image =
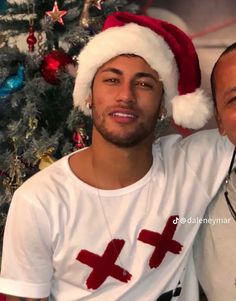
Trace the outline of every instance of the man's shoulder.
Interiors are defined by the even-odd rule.
[[[212,150],[212,151],[216,150],[215,146],[217,145],[220,147],[224,148],[229,146],[231,148],[230,146],[231,144],[227,137],[219,135],[218,129],[210,129],[208,130],[202,130],[194,133],[186,137],[183,137],[179,135],[173,135],[167,136],[162,138],[162,144],[164,147],[167,146],[176,147],[177,149],[181,149],[184,151],[191,151],[189,150],[195,151],[197,150],[205,152],[207,150],[213,149]]]
[[[29,178],[17,189],[16,193],[19,194],[30,195],[32,192],[34,195],[38,193],[42,193],[42,191],[51,191],[51,192],[57,187],[63,186],[68,178],[68,174],[70,171],[68,159],[70,155],[66,155],[53,163],[49,166],[40,171],[39,171]]]
[[[209,144],[213,142],[224,140],[226,139],[220,135],[218,131],[218,129],[210,129],[208,130],[201,130],[190,135],[181,139],[181,143],[182,145],[187,144],[195,144],[197,145],[199,143],[203,144],[204,143]]]
[[[179,134],[172,134],[160,137],[157,141],[157,145],[159,143],[163,146],[172,146],[176,144],[176,145],[193,144],[191,143],[198,144],[200,141],[201,143],[205,141],[209,143],[213,141],[219,140],[223,140],[226,138],[221,137],[217,129],[211,129],[207,130],[202,130],[194,133],[188,136],[184,137]]]
[[[230,158],[234,149],[234,146],[227,137],[228,136],[223,136],[219,134],[218,129],[213,129],[209,130],[205,130],[197,132],[187,137],[182,139],[179,143],[179,147],[189,156],[195,156],[198,154],[199,159],[202,156],[207,156],[204,158],[211,157],[217,157],[220,159],[226,158]]]
[[[161,150],[169,148],[171,148],[180,141],[182,140],[182,136],[178,134],[170,134],[168,135],[159,137],[155,142],[154,141],[153,148],[156,150]]]
[[[197,132],[186,137],[181,137],[183,136],[177,134],[160,137],[154,145],[154,155],[158,156],[162,161],[167,162],[172,162],[174,164],[181,159],[184,162],[193,165],[198,165],[208,161],[211,162],[214,158],[218,158],[218,162],[225,157],[229,158],[233,150],[233,146],[231,142],[225,137],[220,136],[217,129],[213,129],[209,130],[205,130]]]
[[[177,150],[179,147],[183,148],[189,146],[195,145],[196,146],[202,146],[206,144],[210,144],[215,142],[218,140],[223,140],[226,138],[222,138],[219,134],[217,129],[213,129],[209,130],[205,130],[197,132],[194,133],[186,137],[182,137],[181,135],[177,134],[173,134],[165,136],[160,137],[154,144],[155,149],[161,148],[162,150],[166,150],[171,149],[172,152],[176,146]]]
[[[58,174],[62,173],[67,170],[68,162],[69,155],[67,155],[63,157],[52,163],[52,164],[45,168],[41,170],[36,173],[25,182],[32,181],[38,181],[39,179],[43,179],[42,180],[46,177],[51,176],[49,175],[55,174],[55,176],[60,175]]]

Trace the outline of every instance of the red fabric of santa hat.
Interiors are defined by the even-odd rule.
[[[164,101],[168,116],[172,116],[175,123],[185,128],[198,129],[205,125],[211,116],[213,107],[212,103],[200,88],[201,77],[197,53],[191,40],[186,34],[175,26],[164,21],[141,15],[137,15],[126,12],[116,12],[107,18],[104,24],[103,31],[92,38],[79,54],[78,59],[79,65],[73,94],[75,107],[79,107],[86,115],[90,115],[91,111],[87,106],[87,100],[91,92],[91,84],[98,68],[111,59],[122,54],[134,54],[143,58],[152,68],[158,72],[160,79],[163,83],[164,91]]]

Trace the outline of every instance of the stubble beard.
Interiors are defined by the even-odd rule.
[[[105,114],[100,116],[96,110],[96,108],[93,104],[93,114],[92,112],[94,126],[96,129],[106,141],[110,142],[110,143],[122,148],[128,148],[136,146],[149,137],[153,137],[156,124],[158,116],[158,111],[149,118],[149,122],[145,123],[142,123],[138,124],[136,128],[132,131],[128,131],[124,134],[123,135],[113,132],[109,130],[107,125],[106,124]],[[125,132],[125,127],[127,127],[126,123],[125,125],[120,124],[120,127],[123,127]]]

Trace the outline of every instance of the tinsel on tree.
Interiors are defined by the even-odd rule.
[[[91,120],[78,111],[73,109],[72,100],[72,95],[76,65],[75,58],[91,36],[100,31],[105,18],[110,13],[119,10],[138,12],[138,6],[133,1],[119,0],[68,0],[55,2],[51,0],[32,0],[24,2],[7,2],[0,0],[0,114],[0,219],[2,231],[10,201],[15,190],[29,177],[63,156],[76,149],[89,145],[91,134]],[[23,33],[29,47],[26,51],[20,50],[16,42]]]

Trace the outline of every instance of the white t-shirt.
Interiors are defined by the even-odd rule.
[[[113,190],[99,190],[86,184],[76,177],[70,169],[67,156],[32,177],[17,190],[11,204],[6,225],[0,283],[0,292],[17,296],[36,298],[41,298],[51,295],[49,300],[64,301],[89,300],[149,301],[176,300],[195,301],[199,296],[195,285],[190,291],[185,285],[195,283],[195,276],[192,263],[187,267],[190,257],[192,244],[199,227],[195,220],[202,217],[209,202],[216,193],[226,173],[233,150],[233,145],[226,139],[222,138],[213,130],[195,134],[185,139],[177,135],[162,137],[153,147],[153,165],[147,174],[137,182],[125,188]],[[183,218],[192,219],[192,223],[183,224]],[[176,219],[180,216],[182,224]]]
[[[204,291],[209,301],[236,301],[236,222],[231,214],[225,199],[223,188],[222,188],[214,200],[207,209],[205,218],[210,219],[211,223],[203,224],[198,234],[195,242],[194,251],[196,268],[199,280]],[[233,207],[236,208],[236,175],[234,170],[231,174],[227,190],[229,194],[229,198]]]

